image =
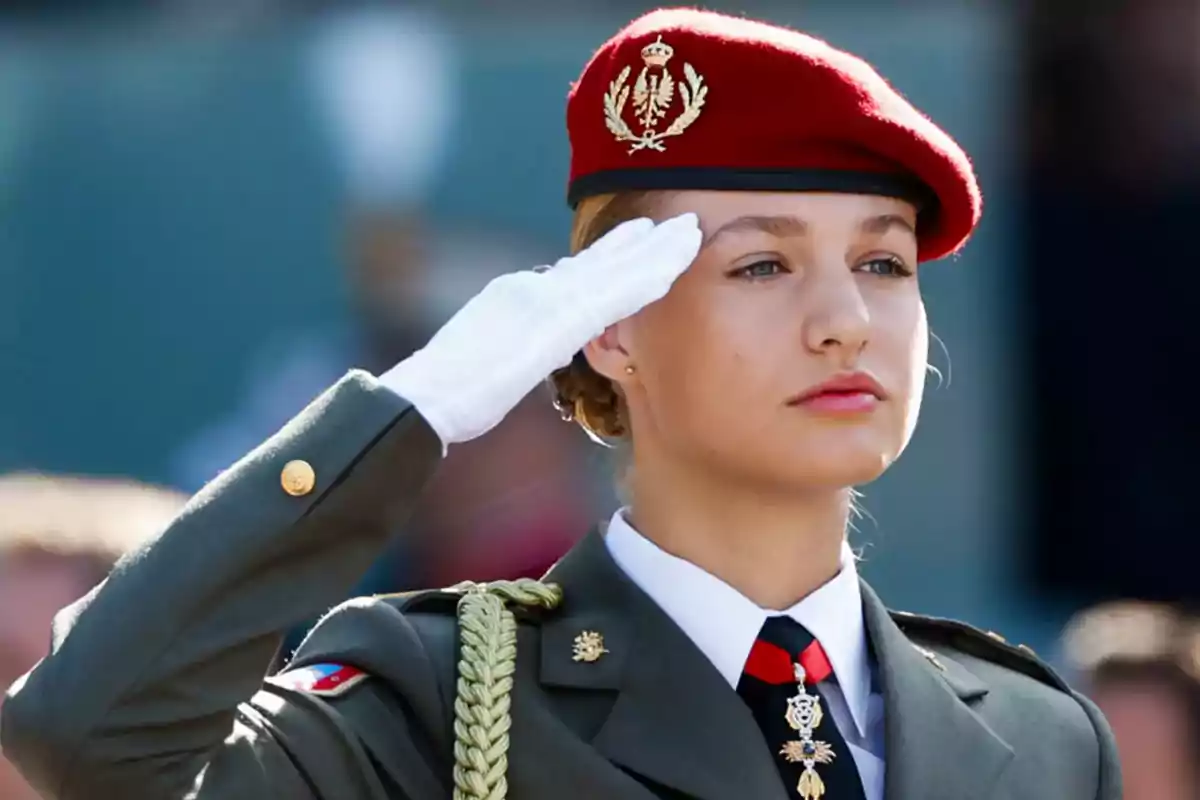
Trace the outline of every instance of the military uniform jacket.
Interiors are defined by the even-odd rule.
[[[461,675],[457,593],[445,592],[353,600],[328,613],[296,654],[293,664],[348,664],[370,675],[338,693],[321,696],[264,679],[286,628],[334,606],[372,562],[440,459],[441,443],[412,407],[363,373],[350,373],[286,427],[203,489],[159,538],[118,565],[106,583],[58,615],[51,654],[11,689],[0,718],[4,754],[51,800],[284,800],[431,800],[452,797],[455,771],[455,700]],[[517,800],[646,800],[672,798],[783,800],[788,796],[764,740],[744,703],[679,628],[614,565],[598,532],[585,537],[546,577],[561,586],[564,601],[554,610],[518,610],[510,730],[473,731],[494,744],[482,767],[507,771],[508,796]],[[889,800],[1115,800],[1121,794],[1113,740],[1100,714],[1034,657],[958,623],[890,613],[864,585],[864,612],[885,700],[886,795]],[[603,632],[607,654],[595,661],[574,660],[574,640],[584,629]],[[313,467],[312,479],[281,487],[281,469],[299,459]]]

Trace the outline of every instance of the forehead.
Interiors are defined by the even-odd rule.
[[[682,191],[675,191],[663,194],[655,209],[657,218],[664,219],[690,211],[700,215],[702,228],[708,232],[732,220],[745,216],[789,216],[798,218],[815,227],[857,226],[864,219],[887,215],[899,215],[915,227],[917,218],[916,208],[908,201],[876,195],[831,193],[784,192]]]

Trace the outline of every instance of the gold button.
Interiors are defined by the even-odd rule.
[[[303,460],[294,460],[285,465],[281,474],[281,483],[284,491],[293,496],[298,497],[307,495],[314,489],[316,477],[314,469],[309,463]]]

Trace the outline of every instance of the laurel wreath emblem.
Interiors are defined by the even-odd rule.
[[[708,89],[703,80],[689,62],[683,65],[685,83],[678,83],[664,67],[660,76],[652,72],[649,66],[643,68],[632,87],[626,84],[631,74],[631,67],[627,65],[611,83],[604,97],[605,127],[621,142],[631,142],[629,154],[645,149],[663,152],[665,148],[664,140],[681,134],[698,118],[705,105]],[[657,124],[666,117],[667,111],[674,99],[676,87],[683,103],[683,110],[663,131],[656,130]],[[638,123],[644,128],[641,134],[635,134],[622,116],[632,91]]]

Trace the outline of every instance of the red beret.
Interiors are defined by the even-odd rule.
[[[969,158],[956,143],[898,93],[864,61],[803,33],[769,24],[694,9],[662,9],[635,20],[598,49],[570,92],[566,116],[572,151],[568,200],[573,208],[586,196],[627,190],[698,189],[753,191],[837,191],[903,197],[919,204],[920,259],[935,259],[956,251],[967,239],[980,218],[982,200]]]

